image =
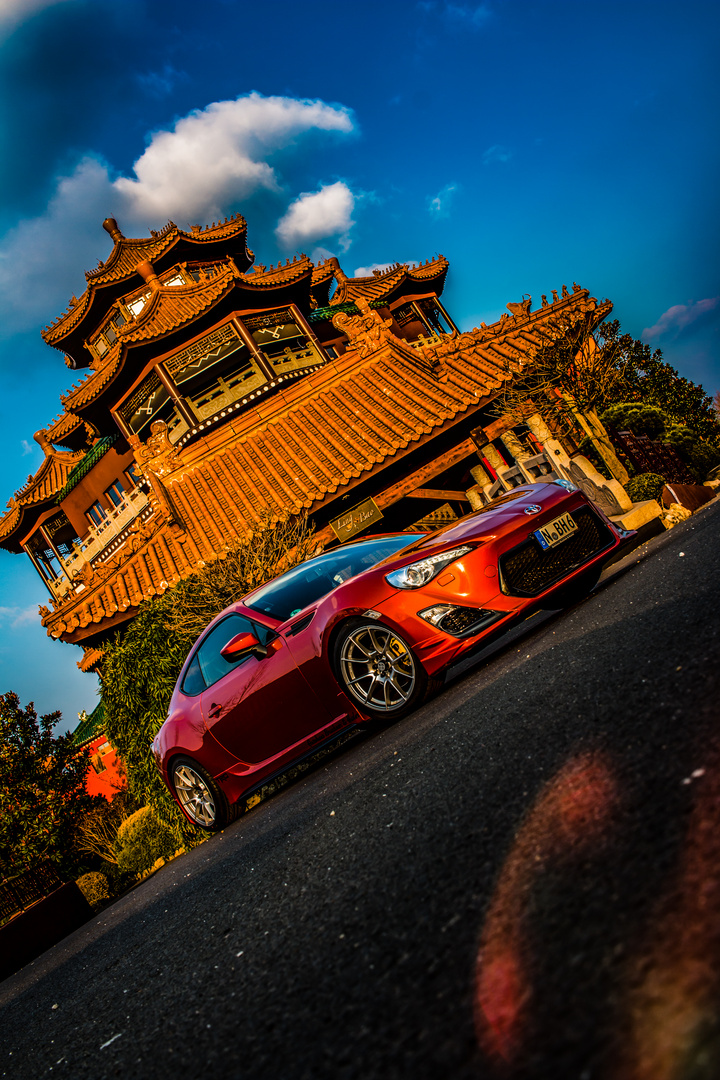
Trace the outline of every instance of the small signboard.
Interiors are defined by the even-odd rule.
[[[372,498],[370,498],[347,511],[343,514],[329,523],[331,527],[340,541],[346,541],[370,525],[382,520],[383,515]]]

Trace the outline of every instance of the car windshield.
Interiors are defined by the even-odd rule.
[[[283,622],[332,591],[348,579],[377,564],[418,539],[422,534],[408,533],[403,535],[370,539],[336,549],[303,563],[260,588],[244,601],[245,606]]]

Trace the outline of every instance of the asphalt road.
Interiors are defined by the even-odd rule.
[[[52,1074],[75,1078],[133,1077],[431,1078],[570,1077],[580,1080],[715,1080],[720,1074],[720,738],[718,719],[720,575],[720,501],[715,501],[690,520],[626,558],[588,600],[568,611],[530,620],[502,650],[453,681],[440,696],[403,722],[347,744],[337,756],[200,847],[174,862],[0,987],[0,1075],[29,1079]]]

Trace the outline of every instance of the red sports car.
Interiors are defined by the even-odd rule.
[[[169,790],[191,822],[209,831],[223,827],[236,813],[238,802],[345,730],[375,718],[398,718],[413,709],[438,685],[450,665],[539,608],[560,609],[591,590],[610,554],[628,534],[615,526],[566,480],[518,487],[449,526],[432,533],[404,533],[367,537],[324,552],[252,591],[215,618],[192,649],[177,680],[168,716],[153,743],[153,752]]]

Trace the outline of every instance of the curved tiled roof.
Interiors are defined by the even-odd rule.
[[[307,255],[302,254],[291,259],[289,257],[285,264],[279,263],[274,267],[256,266],[252,272],[241,274],[240,279],[243,286],[262,287],[274,287],[294,281],[313,271],[313,264]]]
[[[182,230],[171,221],[161,230],[151,232],[151,237],[141,238],[123,238],[116,241],[110,256],[96,270],[86,272],[86,280],[93,285],[103,285],[135,275],[137,263],[146,260],[152,262],[157,259],[180,237],[199,245],[218,242],[218,240],[234,238],[246,233],[247,224],[243,216],[239,214],[234,217],[202,229],[188,231]],[[198,252],[198,258],[202,258],[201,248]]]
[[[435,259],[416,266],[409,266],[405,264],[395,264],[381,273],[369,277],[357,278],[346,278],[340,281],[331,301],[331,305],[351,302],[362,296],[367,301],[376,301],[388,297],[402,285],[410,286],[417,285],[419,291],[430,283],[443,283],[449,264],[445,256],[439,256]]]
[[[258,520],[263,508],[275,513],[300,512],[459,414],[477,405],[481,398],[492,396],[511,375],[553,332],[548,314],[543,311],[522,319],[504,317],[491,327],[428,341],[426,348],[412,349],[392,338],[363,364],[350,346],[344,357],[296,384],[234,424],[233,445],[208,455],[208,442],[191,447],[183,455],[183,473],[171,481],[170,489],[191,519],[201,513],[212,536],[211,516],[218,517],[217,499],[236,529]],[[578,317],[596,305],[585,293],[563,304]],[[432,363],[439,356],[444,370],[439,379]]]
[[[152,232],[150,237],[140,238],[117,238],[109,258],[100,264],[96,270],[86,272],[88,287],[79,300],[73,299],[68,309],[42,332],[43,339],[50,345],[58,345],[81,321],[90,306],[96,289],[128,279],[136,275],[138,262],[157,260],[181,239],[198,246],[197,259],[203,259],[202,245],[214,244],[224,239],[235,239],[245,235],[247,226],[244,218],[239,214],[234,217],[206,228],[188,231],[182,230],[171,221],[160,231]]]
[[[213,276],[191,285],[171,286],[160,286],[151,296],[137,319],[118,329],[118,345],[149,340],[163,335],[194,319],[219,299],[233,284],[237,272],[232,265],[226,264]]]
[[[63,412],[60,416],[53,421],[46,429],[46,433],[50,442],[65,446],[65,441],[69,436],[85,425],[83,419],[70,412]]]
[[[51,502],[62,489],[73,469],[84,456],[84,451],[72,452],[51,450],[35,474],[29,477],[25,485],[17,491],[8,505],[8,509],[0,518],[0,541],[8,538],[18,527],[22,519],[23,513],[26,509]]]

